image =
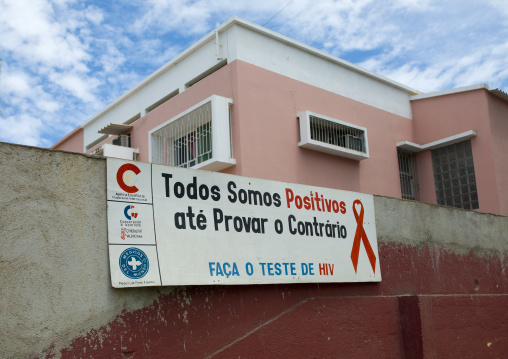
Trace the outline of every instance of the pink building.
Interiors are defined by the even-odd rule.
[[[296,41],[238,18],[232,18],[155,72],[57,143],[51,148],[178,166],[217,171],[246,176],[424,201],[508,216],[508,141],[508,94],[481,85],[425,94]]]

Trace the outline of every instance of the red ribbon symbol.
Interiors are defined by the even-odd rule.
[[[360,200],[355,200],[353,203],[353,211],[357,222],[357,226],[354,240],[351,255],[351,257],[356,274],[357,268],[361,241],[363,241],[367,254],[373,270],[375,274],[376,257],[365,232],[363,227],[364,213],[364,209],[363,205]],[[361,208],[359,216],[355,207],[358,203]]]

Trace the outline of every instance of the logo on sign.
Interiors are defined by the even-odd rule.
[[[120,237],[122,240],[131,239],[143,239],[143,233],[142,235],[143,230],[141,226],[141,220],[137,220],[139,213],[134,210],[136,206],[129,204],[123,208],[123,212],[122,212],[124,216],[127,220],[120,219]]]
[[[140,249],[132,247],[124,250],[120,256],[119,263],[120,268],[123,274],[127,277],[133,279],[139,279],[143,277],[148,273],[149,267],[149,262],[147,257],[145,253]]]
[[[127,205],[124,210],[124,214],[125,216],[128,220],[132,220],[132,218],[137,218],[138,215],[139,214],[133,211],[132,211],[135,207],[132,205]]]
[[[118,184],[122,190],[128,193],[135,193],[140,190],[135,186],[137,175],[142,171],[135,165],[130,163],[126,163],[121,166],[118,170],[116,178]]]

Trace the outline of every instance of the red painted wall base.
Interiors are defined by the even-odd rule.
[[[379,243],[381,271],[384,280],[380,283],[237,286],[209,286],[179,288],[169,295],[162,296],[152,305],[141,310],[124,313],[105,327],[75,340],[70,347],[61,352],[63,358],[85,357],[102,358],[311,358],[424,358],[504,358],[508,350],[508,282],[503,270],[508,266],[508,257],[503,264],[498,256],[478,257],[473,254],[459,255],[437,248],[416,248],[390,243]]]

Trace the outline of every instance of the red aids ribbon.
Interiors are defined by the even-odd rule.
[[[373,270],[375,274],[376,257],[365,232],[363,227],[364,213],[364,209],[363,205],[360,200],[355,200],[353,203],[353,211],[357,222],[357,226],[354,240],[351,255],[351,257],[355,271],[357,273],[357,268],[361,241],[363,241],[367,254]],[[361,208],[359,216],[355,207],[356,204],[359,204]]]

